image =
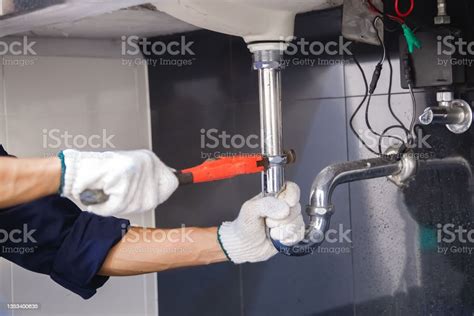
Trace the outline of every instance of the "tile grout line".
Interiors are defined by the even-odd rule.
[[[288,103],[286,102],[298,101],[296,102],[305,101],[310,101],[333,100],[344,99],[357,98],[361,98],[365,96],[363,95],[355,95],[347,96],[343,95],[343,96],[328,97],[312,98],[305,98],[287,99],[283,98],[282,101]],[[243,105],[251,104],[255,104],[255,101],[232,101],[227,104],[231,105],[238,104],[238,105],[245,104]],[[409,92],[395,92],[390,95],[394,96],[405,96],[409,95]],[[389,95],[387,94],[375,94],[372,96],[377,97],[385,97]],[[419,91],[414,91],[415,95],[423,95],[427,92]]]
[[[328,97],[312,98],[298,98],[290,100],[291,101],[302,101],[321,100],[337,99],[354,98],[360,98],[365,96],[363,95],[354,95],[346,96],[348,95],[345,95],[341,96]],[[408,95],[411,93],[407,92],[392,92],[391,94],[392,96],[397,95]],[[373,97],[389,96],[387,95],[389,94],[385,93],[375,94],[374,92]],[[427,92],[421,91],[414,91],[415,94],[424,94]]]
[[[351,187],[348,183],[348,194],[349,220],[351,231],[351,259],[352,281],[352,304],[353,316],[357,315],[356,314],[355,293],[355,281],[354,258],[354,254],[352,245],[353,235],[352,214],[351,191]],[[347,159],[349,162],[350,158],[349,137],[349,126],[348,128],[349,120],[348,97],[344,96],[345,110],[345,119],[346,141],[346,151]],[[344,78],[343,82],[344,86],[344,94],[346,95],[346,79],[345,65],[343,65],[343,74]]]

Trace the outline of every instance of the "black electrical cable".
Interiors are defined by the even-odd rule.
[[[357,115],[361,109],[367,99],[369,95],[369,87],[366,75],[357,58],[353,52],[352,56],[354,61],[361,73],[363,80],[365,88],[365,92],[364,96],[362,100],[352,115],[350,119],[350,127],[352,132],[368,151],[377,156],[381,156],[381,150],[379,145],[379,152],[377,152],[368,146],[364,140],[361,137],[354,127],[354,120]],[[379,144],[382,138],[388,138],[390,136],[383,136],[383,133],[381,138],[379,138]],[[404,144],[404,141],[397,137],[391,137],[400,141]],[[389,128],[395,127],[399,127],[397,126],[392,126]]]
[[[409,53],[405,52],[401,58],[400,62],[404,67],[404,71],[403,75],[408,86],[411,98],[412,104],[412,118],[409,130],[408,142],[412,142],[416,136],[414,134],[414,127],[416,123],[416,100],[413,89],[413,85],[414,81],[413,74],[411,57]]]
[[[400,129],[404,130],[404,128],[402,126],[398,125],[394,125],[387,127],[382,133],[380,139],[379,137],[378,149],[381,154],[382,150],[382,140],[387,137],[386,134],[390,131],[394,129]],[[401,145],[406,145],[405,140],[404,142],[401,138],[397,139],[401,141]]]
[[[409,88],[410,94],[412,102],[412,120],[410,126],[410,133],[412,133],[412,138],[414,138],[414,134],[413,136],[414,131],[414,127],[416,123],[416,98],[413,91],[412,85],[410,83]]]
[[[400,25],[396,22],[392,20],[391,20],[385,16],[383,16],[384,27],[385,31],[390,32],[388,33],[392,33],[399,32],[400,30]],[[389,23],[395,23],[396,25],[396,27],[395,28],[391,28],[387,27],[388,22]]]
[[[361,137],[354,127],[354,120],[357,115],[361,109],[367,99],[369,95],[369,87],[367,79],[365,73],[358,60],[356,56],[353,51],[352,57],[362,76],[365,87],[365,92],[364,96],[362,100],[352,115],[350,119],[350,127],[352,132],[368,151],[377,156],[381,156],[381,142],[383,138],[387,138],[389,137],[384,135],[390,130],[396,128],[400,128],[404,129],[403,127],[395,125],[388,127],[381,135],[383,136],[379,138],[379,152],[377,152],[368,146],[364,140]],[[400,141],[404,144],[405,142],[399,138],[394,138]]]
[[[376,24],[377,20],[381,21],[381,17],[377,17],[373,20],[372,24],[377,35],[378,40],[382,47],[383,51],[383,55],[376,67],[373,76],[372,81],[370,85],[369,95],[366,108],[365,115],[365,121],[367,126],[371,132],[379,137],[379,144],[381,143],[381,139],[385,137],[392,138],[404,143],[402,139],[398,137],[390,135],[384,135],[374,130],[370,122],[370,118],[369,118],[371,99],[374,92],[376,88],[381,75],[382,68],[387,56],[387,50],[385,44],[380,35]],[[382,154],[381,150],[379,145],[379,154]]]
[[[376,23],[379,19],[382,23],[383,25],[383,19],[382,21],[381,17],[377,16],[377,18],[376,16],[372,22],[372,25],[376,33],[377,38],[382,47],[383,51],[383,54],[379,62],[379,64],[384,64],[386,57],[387,50],[385,44],[385,42],[383,41],[376,24]]]
[[[384,62],[385,62],[386,56],[386,49],[385,44],[382,39],[379,33],[379,31],[376,25],[376,23],[379,19],[381,22],[381,18],[378,16],[372,21],[372,25],[377,35],[378,40],[383,50],[383,54],[380,60],[377,64],[373,73],[369,89],[369,94],[372,95],[375,91],[377,87],[382,71]]]
[[[374,134],[378,136],[380,137],[378,138],[392,138],[404,143],[404,140],[403,140],[397,136],[387,135],[382,134],[384,133],[379,133],[372,128],[369,117],[371,100],[372,95],[369,95],[366,108],[365,114],[365,118],[366,124],[370,131]],[[392,125],[396,127],[404,128],[402,126],[394,125]],[[379,144],[381,141],[382,140],[379,140]]]
[[[401,129],[406,135],[408,144],[410,141],[410,132],[399,118],[394,112],[391,101],[393,81],[393,69],[391,61],[389,52],[387,50],[387,61],[389,64],[389,68],[390,72],[389,76],[388,99],[388,107],[390,112],[395,119],[400,125],[394,125],[387,127],[382,133],[383,138],[390,131],[394,129]],[[379,152],[381,152],[381,146],[382,138],[380,138],[379,141]],[[412,125],[414,121],[414,116],[412,119]],[[414,131],[416,127],[416,125],[414,125],[413,130]],[[416,108],[416,106],[413,107]],[[405,142],[402,143],[405,144]]]
[[[356,116],[364,104],[368,96],[369,88],[367,79],[365,73],[358,60],[356,56],[353,51],[352,57],[355,63],[359,69],[361,73],[365,87],[365,94],[362,100],[352,115],[350,119],[350,127],[352,132],[368,151],[377,156],[381,155],[375,151],[366,144],[354,127],[354,120]]]
[[[416,119],[416,100],[413,93],[412,89],[410,87],[410,93],[412,97],[412,119],[411,124],[409,130],[405,125],[399,117],[395,113],[393,109],[391,100],[392,96],[393,78],[393,67],[391,62],[389,49],[386,48],[386,58],[389,65],[389,76],[388,99],[388,107],[392,116],[401,126],[397,126],[405,132],[407,141],[405,142],[410,143],[412,140],[413,136],[411,133],[413,132],[413,128],[416,122],[415,117]],[[395,125],[392,127],[398,127]],[[384,133],[381,134],[384,135]],[[380,36],[379,39],[380,41]]]
[[[368,2],[369,7],[375,14],[379,14],[382,18],[384,23],[383,22],[384,28],[385,30],[392,33],[400,30],[400,21],[395,21],[385,14],[374,5],[372,4],[371,0],[367,0]],[[395,23],[397,27],[392,29],[387,27],[386,25],[388,24],[387,22],[391,23]]]
[[[381,152],[381,146],[383,137],[385,137],[388,132],[394,129],[401,129],[405,133],[407,138],[407,142],[402,142],[406,147],[406,143],[410,143],[414,141],[414,137],[410,138],[410,136],[415,136],[409,133],[415,133],[416,128],[420,126],[416,125],[416,100],[414,96],[413,92],[411,92],[412,98],[412,107],[413,115],[410,127],[410,129],[408,129],[394,112],[391,101],[393,81],[393,68],[391,63],[390,56],[389,52],[387,50],[387,61],[389,64],[390,73],[389,77],[388,100],[388,107],[390,112],[400,125],[393,125],[388,127],[382,132],[382,136],[379,140],[379,152]]]
[[[419,124],[415,124],[414,129],[413,127],[413,132],[415,135],[416,136],[422,136],[424,133],[425,132],[423,126]]]
[[[365,112],[365,121],[366,125],[371,132],[376,135],[380,137],[381,135],[373,129],[370,123],[369,115],[371,100],[373,94],[377,86],[381,73],[382,69],[386,56],[386,51],[385,46],[381,38],[376,25],[376,21],[381,17],[377,17],[372,21],[372,25],[377,35],[377,37],[383,49],[383,54],[380,60],[377,64],[374,71],[370,85],[368,93],[369,93],[367,104]]]
[[[376,26],[377,19],[383,21],[379,15],[371,22],[377,34],[378,39],[383,49],[383,55],[377,65],[373,75],[372,80],[369,86],[365,73],[356,56],[353,53],[353,58],[362,75],[366,91],[363,99],[351,117],[350,122],[350,128],[354,134],[364,146],[368,150],[377,156],[382,156],[382,143],[383,139],[388,138],[395,139],[405,146],[412,141],[411,134],[411,130],[413,130],[415,115],[413,116],[411,125],[409,130],[395,113],[393,109],[391,100],[393,81],[393,69],[388,50],[384,43]],[[392,125],[388,127],[381,133],[379,133],[372,128],[369,117],[371,100],[381,74],[383,64],[386,59],[388,62],[390,71],[388,93],[388,107],[392,117],[401,125]],[[370,148],[367,144],[355,130],[353,123],[355,118],[361,109],[368,98],[365,116],[365,122],[370,131],[379,137],[378,146],[378,154],[374,149]],[[392,135],[387,135],[388,132],[395,129],[401,129],[406,135],[406,142],[400,137]],[[411,92],[412,97],[413,111],[415,111],[416,103],[413,92]]]
[[[372,2],[371,0],[367,0],[367,4],[368,4],[370,9],[372,12],[377,13],[386,18],[399,24],[400,25],[405,23],[405,19],[399,16],[395,16],[390,14],[387,14],[378,9]]]

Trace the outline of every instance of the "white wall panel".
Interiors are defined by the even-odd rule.
[[[56,140],[46,135],[54,130],[55,137],[67,133],[77,140],[76,144],[83,150],[123,150],[145,148],[151,148],[147,74],[146,66],[123,66],[121,59],[117,56],[120,52],[120,43],[110,41],[103,43],[103,49],[97,41],[91,41],[92,50],[88,50],[87,41],[80,40],[81,45],[75,45],[75,40],[36,40],[41,52],[41,46],[48,46],[48,51],[54,51],[54,56],[40,55],[33,57],[33,64],[26,66],[4,66],[4,88],[0,90],[5,96],[6,113],[0,112],[0,140],[2,140],[2,130],[8,139],[8,151],[20,157],[33,157],[53,155],[68,146],[63,138],[58,147]],[[41,309],[33,315],[157,315],[157,296],[156,275],[152,274],[144,276],[111,279],[92,299],[87,301],[55,284],[49,277],[33,273],[13,265],[13,289],[7,294],[7,289],[11,288],[7,277],[11,265],[1,262],[0,267],[0,288],[3,300],[25,303],[41,303]],[[82,141],[94,135],[103,135],[104,129],[107,136],[115,135],[105,147],[93,148],[96,142],[82,147]],[[154,226],[154,214],[150,213],[130,218],[132,223],[145,226]],[[76,57],[71,57],[70,45],[81,48]],[[100,57],[93,56],[96,51],[100,51]],[[66,55],[61,57],[61,50],[67,51]],[[110,58],[105,57],[107,51],[110,51]],[[23,315],[17,311],[14,315]],[[4,116],[7,122],[1,121]]]

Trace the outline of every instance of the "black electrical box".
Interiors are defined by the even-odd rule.
[[[468,69],[474,66],[474,60],[469,53],[470,48],[467,42],[463,40],[460,31],[452,28],[444,27],[440,27],[429,30],[416,32],[416,35],[422,44],[421,49],[416,49],[412,54],[408,54],[407,43],[402,35],[400,39],[400,49],[401,83],[401,87],[408,90],[407,73],[411,73],[412,85],[413,88],[439,87],[466,84],[468,80]]]

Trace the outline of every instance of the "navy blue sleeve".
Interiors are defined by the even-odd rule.
[[[102,217],[91,213],[83,212],[71,201],[57,196],[50,196],[30,203],[6,209],[0,210],[0,256],[28,270],[48,275],[56,282],[62,286],[86,299],[92,297],[101,286],[105,283],[109,278],[97,275],[110,249],[122,239],[130,224],[128,220],[111,217]]]
[[[48,275],[56,282],[62,286],[86,299],[91,298],[97,291],[109,278],[97,275],[110,249],[121,240],[129,226],[129,221],[112,217],[102,217],[91,213],[83,212],[74,204],[70,201],[56,196],[50,196],[31,203],[0,211],[0,256],[28,270]]]

